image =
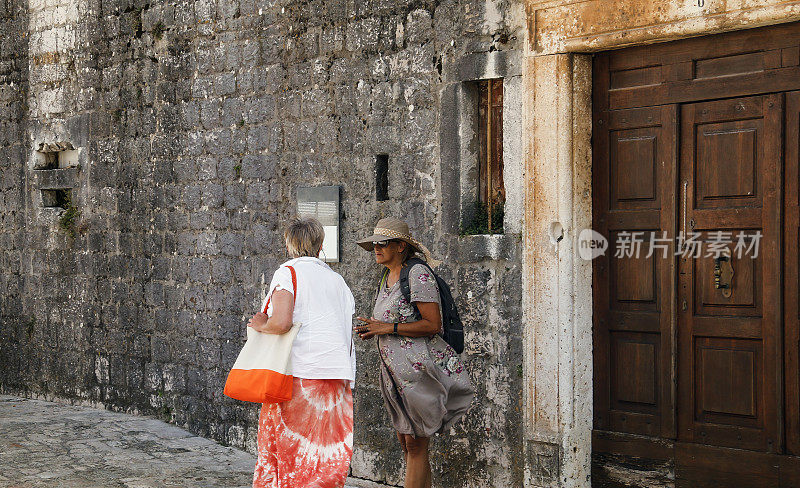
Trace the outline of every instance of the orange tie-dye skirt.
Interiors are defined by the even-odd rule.
[[[292,399],[282,403],[263,404],[260,413],[257,439],[258,443],[258,455],[252,488],[342,488],[346,480],[352,454],[353,430],[353,403],[352,392],[347,381],[339,380],[294,378]]]

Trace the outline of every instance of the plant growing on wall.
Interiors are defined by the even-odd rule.
[[[155,40],[161,40],[166,29],[164,24],[160,21],[159,21],[153,26],[152,33],[152,34]]]
[[[489,223],[489,217],[487,204],[476,200],[472,205],[472,210],[467,215],[461,227],[460,232],[461,235],[470,235],[503,234],[504,204],[495,204],[492,209],[492,214],[491,219],[492,225],[490,230]]]
[[[76,234],[76,230],[77,222],[80,216],[80,210],[74,205],[70,199],[66,203],[65,211],[61,215],[58,222],[59,227],[63,230],[72,238],[74,238]]]

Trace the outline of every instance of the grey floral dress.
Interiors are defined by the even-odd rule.
[[[393,334],[377,336],[381,361],[380,368],[380,385],[385,405],[391,417],[394,428],[400,433],[422,437],[430,437],[433,433],[443,432],[456,422],[467,410],[475,394],[463,364],[457,353],[438,334],[430,337],[412,338]],[[376,319],[391,323],[415,322],[422,318],[413,305],[405,300],[398,281],[389,288],[383,281],[378,292],[373,314]],[[424,265],[416,264],[409,270],[410,302],[430,302],[441,303],[435,278]]]

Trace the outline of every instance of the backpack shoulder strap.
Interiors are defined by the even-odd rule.
[[[401,270],[399,281],[402,294],[406,301],[410,303],[410,293],[409,274],[411,266],[404,265]]]
[[[380,291],[383,286],[384,283],[388,276],[389,272],[388,268],[385,268],[382,274],[381,279],[375,293],[374,301],[377,301]]]
[[[402,293],[407,302],[411,303],[411,296],[409,280],[409,274],[412,267],[417,264],[421,264],[428,268],[432,272],[429,266],[423,260],[416,258],[410,258],[404,265],[401,270],[399,281]],[[417,307],[412,304],[415,308]]]

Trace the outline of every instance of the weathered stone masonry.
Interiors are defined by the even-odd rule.
[[[435,484],[446,487],[520,486],[523,479],[521,281],[522,176],[521,55],[526,37],[524,6],[518,2],[347,0],[288,1],[0,0],[0,183],[0,381],[3,391],[61,398],[162,417],[224,443],[254,450],[257,408],[223,398],[221,387],[243,339],[245,318],[257,307],[273,269],[285,259],[279,232],[283,222],[293,214],[297,186],[342,184],[342,262],[332,266],[346,277],[357,297],[359,313],[368,313],[378,269],[354,243],[383,215],[401,215],[446,264],[441,270],[458,294],[468,331],[466,359],[479,394],[465,422],[434,442]],[[464,82],[498,76],[506,78],[506,234],[502,236],[458,236],[459,212],[470,199],[458,188],[474,163],[469,157],[473,138]],[[374,343],[358,343],[360,387],[356,391],[354,477],[401,484],[401,458],[378,392]],[[33,169],[39,144],[67,142],[79,150],[77,167],[45,170]],[[374,155],[389,154],[389,201],[375,202]],[[42,189],[69,189],[75,209],[68,220],[64,210],[43,207]]]

